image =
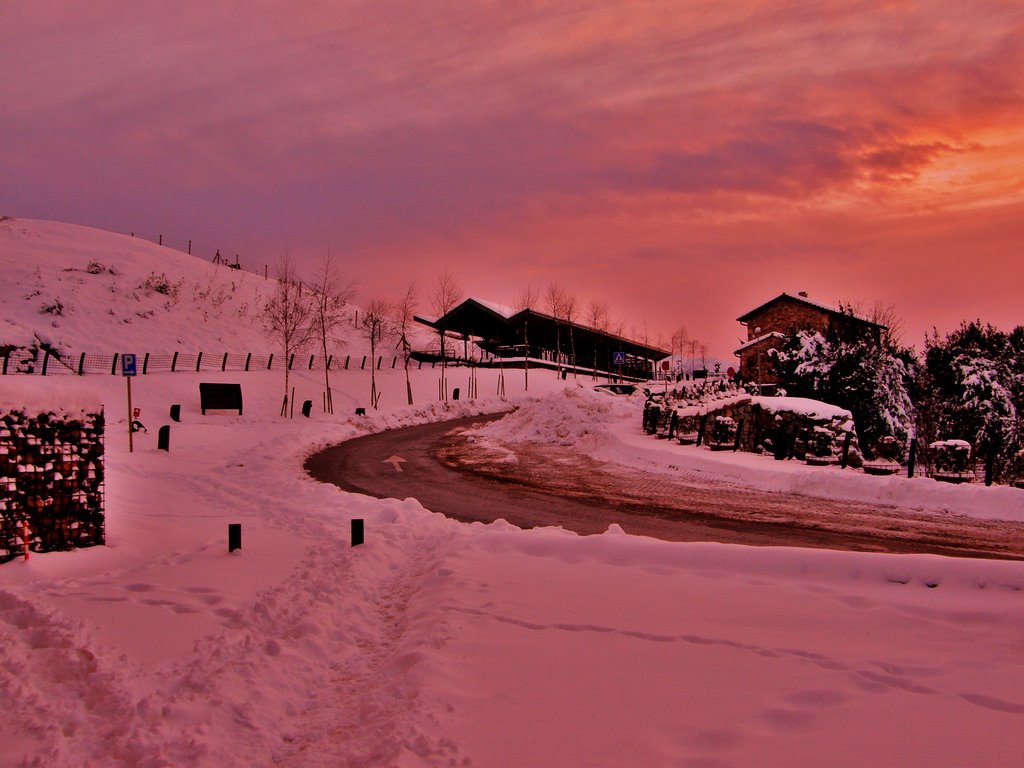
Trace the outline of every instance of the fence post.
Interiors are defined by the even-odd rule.
[[[351,355],[347,355],[345,360],[344,369],[348,370]]]
[[[192,241],[190,238],[188,241],[188,250],[187,252],[190,256],[192,253]]]
[[[269,357],[267,366],[267,370],[271,369],[274,356],[274,353],[271,353]]]
[[[228,354],[229,353],[225,352],[223,357],[222,364],[222,371],[223,373],[226,369],[226,365],[228,358]]]
[[[988,451],[985,462],[985,469],[984,482],[986,487],[992,486],[993,481],[994,469],[994,465],[997,453],[997,445],[993,444]]]
[[[289,357],[288,361],[287,366],[289,370],[292,370],[293,368],[294,357],[294,353]]]
[[[396,355],[393,359],[392,368],[393,370],[396,366],[397,362],[397,357]]]
[[[83,375],[84,364],[85,356],[84,352],[80,354],[80,359],[78,369],[78,374],[79,376]]]
[[[159,234],[158,237],[158,244],[162,246],[162,234]]]
[[[361,370],[365,369],[366,358],[365,354],[362,359],[362,360],[360,368]]]
[[[46,376],[50,351],[48,348],[44,348],[44,357],[42,369],[42,375]]]
[[[8,363],[9,357],[11,350],[9,349],[5,349],[4,352],[2,372],[2,375],[7,375]]]
[[[309,364],[308,369],[312,371],[314,359],[314,355],[311,354],[309,361]]]
[[[148,365],[148,361],[151,354],[147,352],[144,356],[143,366],[142,373],[145,375],[147,372]]]
[[[203,352],[199,352],[197,359],[196,368],[196,372],[200,372],[200,369],[202,357]]]
[[[118,358],[118,353],[114,353],[113,358],[111,369],[111,375],[116,375],[116,370]]]
[[[908,479],[914,478],[916,463],[917,437],[910,439],[908,462]]]
[[[250,364],[252,353],[248,351],[245,366],[245,371],[248,372]]]
[[[176,364],[179,352],[175,351],[172,356],[171,373],[175,372],[176,368]]]
[[[377,365],[377,369],[379,370],[381,369],[382,359],[382,355],[378,357]]]
[[[330,371],[330,367],[333,359],[333,355],[329,355],[326,362],[326,370]]]

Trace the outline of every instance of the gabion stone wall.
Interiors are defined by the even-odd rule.
[[[29,551],[34,552],[55,551],[104,544],[103,482],[104,478],[104,417],[102,412],[71,415],[50,412],[33,413],[13,409],[0,411],[0,563],[22,555],[24,523],[29,525]]]

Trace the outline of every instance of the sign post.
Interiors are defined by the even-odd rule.
[[[622,376],[622,369],[625,362],[625,353],[622,351],[615,351],[613,354],[613,363],[618,369],[618,377],[621,382]]]
[[[137,375],[137,369],[136,354],[125,353],[121,355],[122,367],[122,374],[126,380],[127,391],[128,423],[129,453],[133,453],[133,431],[134,411],[132,406],[131,383],[132,378]]]

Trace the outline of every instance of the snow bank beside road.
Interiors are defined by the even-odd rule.
[[[1007,486],[953,485],[921,477],[910,479],[900,476],[879,477],[837,467],[811,467],[799,461],[776,461],[770,456],[739,452],[711,452],[695,446],[683,446],[644,434],[641,429],[642,400],[614,398],[586,389],[569,387],[523,405],[516,412],[481,429],[475,434],[498,448],[530,442],[556,444],[597,459],[665,474],[667,479],[684,473],[688,482],[697,477],[762,490],[898,506],[937,514],[950,513],[983,519],[1024,521],[1024,491]]]

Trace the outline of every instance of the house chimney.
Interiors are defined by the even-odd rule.
[[[803,298],[808,298],[808,293],[805,291],[802,291],[798,292],[798,296],[799,296]]]

